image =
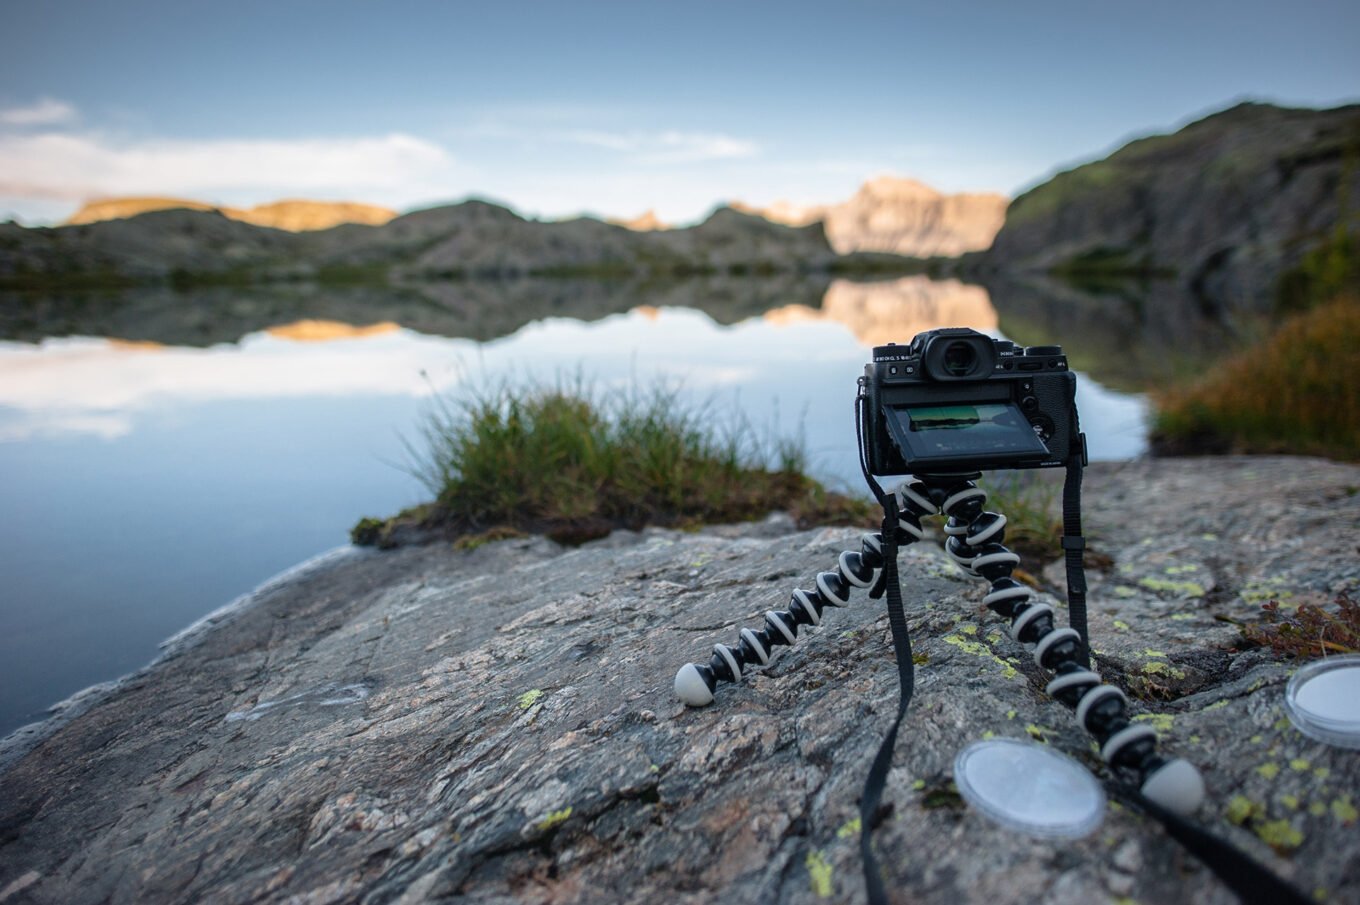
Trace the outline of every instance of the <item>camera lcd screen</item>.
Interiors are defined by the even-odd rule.
[[[1050,452],[1016,405],[1009,403],[982,403],[971,405],[886,407],[887,423],[891,434],[908,464],[957,461],[964,463],[977,460],[1001,458],[1017,462],[1046,459]]]

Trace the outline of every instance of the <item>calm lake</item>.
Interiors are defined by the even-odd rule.
[[[409,451],[433,396],[492,381],[580,375],[601,388],[672,380],[686,398],[764,434],[802,432],[817,475],[835,486],[860,491],[851,402],[870,347],[937,326],[970,326],[1020,343],[1063,343],[1080,373],[1078,405],[1094,459],[1137,457],[1145,448],[1147,404],[1137,387],[1175,358],[1156,348],[1158,333],[1185,327],[1117,302],[1103,312],[1062,297],[1017,293],[1012,313],[982,287],[911,277],[874,283],[726,279],[650,285],[552,281],[446,284],[409,289],[305,289],[0,298],[0,735],[40,717],[49,705],[85,687],[123,675],[150,661],[165,638],[300,560],[347,542],[348,530],[362,515],[389,515],[428,496],[409,470]]]

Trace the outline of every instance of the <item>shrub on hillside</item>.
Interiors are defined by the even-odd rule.
[[[1272,336],[1214,367],[1200,380],[1187,387],[1166,392],[1158,400],[1152,442],[1154,451],[1165,454],[1244,452],[1313,454],[1348,460],[1360,460],[1360,301],[1349,295],[1311,309],[1284,322]]]

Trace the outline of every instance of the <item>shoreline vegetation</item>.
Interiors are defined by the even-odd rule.
[[[560,543],[576,545],[605,536],[619,528],[637,530],[652,525],[693,529],[709,524],[756,520],[774,511],[787,511],[800,527],[828,524],[873,524],[870,501],[830,490],[808,475],[802,437],[774,437],[708,405],[694,406],[681,402],[676,388],[662,385],[611,392],[600,391],[579,379],[554,384],[499,385],[437,400],[421,428],[420,441],[407,443],[415,474],[433,495],[433,501],[387,518],[364,518],[351,529],[353,543],[386,548],[441,538],[467,550],[487,541],[541,533]]]
[[[1360,461],[1360,300],[1360,296],[1346,295],[1286,319],[1270,336],[1212,367],[1198,382],[1159,394],[1151,439],[1154,455],[1169,455],[1241,453],[1282,453],[1317,455],[1348,461]]]
[[[689,406],[679,400],[677,388],[661,384],[606,393],[577,378],[552,384],[507,384],[438,398],[424,420],[418,440],[406,442],[411,468],[434,499],[388,518],[363,517],[350,531],[353,544],[384,549],[437,540],[451,541],[457,549],[471,549],[491,541],[540,533],[569,547],[606,536],[616,529],[639,530],[650,525],[695,530],[706,526],[756,520],[776,511],[787,512],[800,530],[829,524],[878,528],[882,512],[868,494],[834,492],[809,475],[803,436],[780,436],[738,421],[735,413],[709,404]],[[1037,575],[1045,562],[1061,554],[1062,522],[1057,516],[1058,484],[1030,471],[992,475],[983,483],[994,503],[1008,514],[1010,542],[1026,570]]]
[[[548,266],[510,272],[456,268],[410,271],[397,264],[335,264],[312,269],[255,266],[220,270],[194,270],[178,268],[164,274],[130,274],[107,268],[73,268],[60,271],[27,271],[20,269],[0,276],[0,291],[35,293],[84,291],[99,292],[138,289],[169,289],[182,292],[208,288],[261,288],[295,285],[313,285],[325,287],[399,287],[405,284],[523,279],[582,279],[603,280],[708,278],[712,277],[761,278],[785,274],[788,268],[771,261],[738,262],[721,265],[681,261],[632,264],[627,262]],[[860,277],[871,279],[923,275],[938,279],[957,274],[959,258],[921,258],[874,252],[857,252],[839,256],[825,265],[796,268],[798,273],[823,273],[830,277]]]

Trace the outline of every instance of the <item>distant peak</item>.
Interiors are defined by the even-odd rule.
[[[881,175],[870,179],[861,187],[860,192],[883,198],[921,199],[934,199],[944,196],[941,192],[917,180],[889,175]]]
[[[297,232],[326,229],[345,223],[381,225],[396,217],[396,212],[382,207],[354,202],[318,201],[302,199],[286,199],[245,209],[221,207],[200,201],[167,197],[142,196],[103,198],[89,201],[66,221],[66,225],[77,225],[115,219],[123,219],[154,211],[181,209],[204,211],[218,210],[228,218],[256,225]]]
[[[884,174],[866,181],[849,200],[831,204],[799,204],[783,200],[761,207],[730,201],[731,209],[791,226],[805,226],[821,220],[830,244],[839,253],[870,251],[925,257],[936,255],[951,256],[988,247],[1003,222],[1007,199],[996,193],[946,194],[917,180]]]
[[[202,211],[214,210],[215,206],[204,202],[163,196],[98,197],[87,202],[65,221],[64,225],[79,225],[114,219],[122,219],[154,211],[183,209]]]
[[[653,209],[648,209],[643,214],[631,219],[611,219],[607,222],[636,231],[651,231],[666,230],[673,227],[660,219]]]

